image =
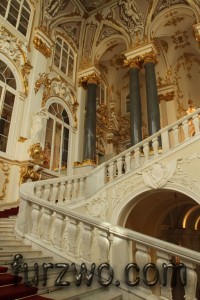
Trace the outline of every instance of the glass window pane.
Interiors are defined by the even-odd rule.
[[[0,62],[0,73],[4,73],[4,72],[7,67],[7,66],[1,59]]]
[[[4,18],[5,16],[6,10],[2,5],[0,2],[0,16],[1,14]]]
[[[25,0],[23,4],[27,9],[29,11],[30,11],[30,7],[27,1]]]
[[[15,98],[15,95],[8,91],[6,91],[4,102],[6,104],[10,106],[11,107],[13,107]]]
[[[1,118],[10,122],[11,121],[12,113],[12,108],[6,105],[4,105],[2,110],[1,117]]]
[[[0,119],[0,135],[2,135],[6,137],[8,137],[9,131],[10,123],[3,119]]]
[[[7,141],[7,137],[3,136],[0,134],[0,151],[5,152],[6,152]],[[0,121],[0,127],[1,125],[1,119]]]
[[[27,30],[27,28],[20,24],[19,23],[18,30],[25,36],[26,36]]]
[[[10,10],[12,7],[16,8],[17,11],[19,11],[20,5],[18,1],[16,0],[11,0]],[[21,2],[21,1],[20,0],[20,2]]]

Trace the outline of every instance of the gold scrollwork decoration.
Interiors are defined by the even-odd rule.
[[[20,174],[20,184],[27,182],[28,180],[31,181],[36,181],[41,179],[41,174],[42,168],[41,168],[38,166],[28,165],[30,166],[25,166],[21,167]]]
[[[33,42],[35,46],[35,48],[47,58],[51,57],[52,52],[51,48],[48,47],[39,37],[35,36],[33,40]]]
[[[3,174],[3,176],[0,177],[3,177],[4,176],[4,181],[5,182],[1,183],[1,189],[0,200],[1,200],[5,199],[6,193],[7,184],[9,183],[10,168],[9,165],[5,164],[6,163],[1,160],[0,163],[0,170]]]
[[[50,75],[46,73],[41,73],[39,74],[39,78],[35,83],[35,93],[37,93],[41,86],[44,86],[44,91],[42,101],[42,107],[45,107],[45,105],[48,99],[53,96],[57,96],[64,100],[67,103],[70,110],[73,116],[75,124],[75,127],[77,127],[77,120],[76,113],[78,105],[79,105],[71,90],[69,88],[66,82],[62,81],[60,77],[58,78],[50,78]]]

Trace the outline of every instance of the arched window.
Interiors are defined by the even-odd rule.
[[[16,91],[16,83],[15,78],[12,72],[8,66],[1,60],[0,61],[0,151],[5,152],[6,152],[8,141],[11,122],[14,104],[15,103]]]
[[[56,41],[54,57],[54,65],[63,73],[69,78],[72,80],[74,80],[75,61],[74,57],[74,53],[72,49],[66,42],[63,38],[57,36]]]
[[[0,15],[2,16],[20,32],[25,36],[26,36],[28,27],[29,27],[29,21],[31,13],[31,10],[29,5],[27,1],[25,0],[1,0],[0,3]]]
[[[67,169],[68,159],[68,154],[69,150],[68,149],[70,133],[70,127],[68,114],[62,105],[58,103],[53,103],[49,106],[48,113],[49,117],[47,121],[45,141],[45,148],[46,154],[49,159],[49,166],[50,170],[55,171],[60,173],[62,171]]]

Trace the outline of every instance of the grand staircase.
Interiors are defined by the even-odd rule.
[[[22,238],[17,237],[14,229],[16,223],[18,208],[12,208],[4,211],[0,211],[0,300],[12,300],[16,299],[33,300],[49,300],[47,299],[62,300],[66,299],[81,300],[83,299],[88,300],[94,299],[94,295],[99,300],[103,300],[107,299],[112,300],[121,300],[122,298],[121,293],[114,291],[109,291],[109,296],[107,288],[91,287],[89,291],[82,286],[77,289],[75,282],[74,273],[70,272],[68,276],[68,281],[70,279],[75,288],[61,288],[55,286],[55,282],[60,272],[58,269],[48,269],[48,275],[46,278],[46,284],[44,284],[44,276],[41,270],[41,266],[45,263],[55,265],[55,260],[53,257],[45,255],[39,250],[34,249],[30,244],[25,244]],[[33,279],[35,274],[34,267],[36,261],[39,265],[39,281],[37,287],[33,283]],[[19,259],[18,265],[20,265],[19,271],[16,274],[16,269],[13,265],[14,259],[17,253],[23,256],[23,258]],[[28,267],[28,274],[27,276],[24,270],[24,263],[27,263]]]

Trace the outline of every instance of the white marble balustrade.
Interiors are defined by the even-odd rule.
[[[172,292],[170,284],[172,274],[169,269],[167,275],[167,284],[163,285],[163,263],[169,264],[172,257],[178,257],[179,261],[185,265],[187,269],[187,285],[184,287],[186,299],[195,300],[195,291],[197,283],[197,274],[195,270],[197,265],[200,265],[200,254],[191,250],[126,229],[118,226],[114,226],[108,223],[99,221],[79,214],[61,206],[41,200],[33,194],[34,184],[30,183],[23,186],[21,192],[21,201],[18,219],[16,226],[16,232],[21,236],[59,255],[69,261],[74,262],[79,265],[84,262],[89,268],[93,262],[98,266],[102,263],[106,262],[110,264],[114,271],[113,285],[116,281],[120,281],[120,287],[124,290],[135,295],[145,295],[146,299],[171,299]],[[140,281],[137,286],[127,286],[125,279],[125,268],[128,264],[135,262],[140,268],[139,275]],[[143,278],[144,274],[143,269],[148,263],[152,263],[158,268],[159,274],[159,281],[153,287],[145,285]],[[151,272],[156,272],[152,268]]]

